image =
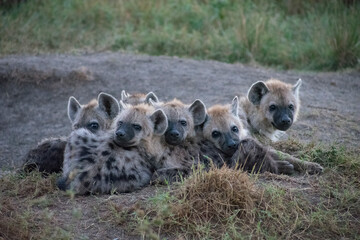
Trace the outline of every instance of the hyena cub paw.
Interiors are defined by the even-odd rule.
[[[292,163],[291,165],[291,163],[287,161],[283,161],[279,160],[281,161],[276,161],[277,166],[278,170],[279,175],[280,174],[283,174],[290,175],[294,173],[294,167]]]
[[[152,176],[151,183],[154,184],[166,184],[179,181],[185,177],[189,174],[189,171],[185,170],[186,169],[172,168],[160,168],[162,169],[157,169]]]
[[[307,173],[311,175],[320,174],[322,173],[324,169],[323,168],[320,164],[312,162],[307,162],[305,166],[305,169],[304,169]]]

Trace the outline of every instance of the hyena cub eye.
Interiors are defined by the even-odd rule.
[[[215,130],[212,132],[212,137],[215,138],[216,138],[220,137],[221,133],[219,131]]]
[[[94,133],[98,130],[99,130],[99,123],[94,121],[95,122],[89,122],[86,127],[87,129]]]
[[[294,110],[294,106],[295,105],[291,104],[287,107],[291,110]]]
[[[232,126],[231,129],[232,132],[238,133],[239,131],[238,127],[236,126]]]
[[[142,129],[142,127],[138,124],[134,124],[132,125],[135,130],[137,131],[141,131]]]
[[[276,110],[277,106],[275,104],[271,104],[269,107],[269,111],[271,112]]]
[[[179,121],[182,126],[187,126],[187,121],[185,120],[181,120]]]

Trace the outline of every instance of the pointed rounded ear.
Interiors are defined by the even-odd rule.
[[[293,85],[292,90],[296,98],[299,98],[299,93],[300,87],[302,84],[302,80],[299,78],[295,85]]]
[[[195,127],[197,125],[198,125],[202,124],[205,120],[206,116],[206,107],[204,103],[201,100],[197,99],[190,105],[189,110],[192,115]]]
[[[258,81],[251,86],[248,92],[248,100],[255,105],[260,105],[260,102],[262,98],[265,94],[269,92],[269,90],[264,82],[260,81]]]
[[[234,116],[238,117],[238,111],[239,103],[238,98],[236,95],[232,101],[231,108],[231,112]]]
[[[150,92],[146,95],[144,102],[146,103],[150,103],[150,99],[151,100],[154,102],[159,102],[158,97],[154,94],[156,93]]]
[[[104,112],[109,119],[113,119],[117,116],[120,111],[120,108],[119,103],[112,95],[101,92],[98,96],[98,101],[99,109]]]
[[[128,99],[130,95],[128,93],[127,94],[125,90],[122,90],[121,93],[121,100],[123,101],[127,99],[127,97]]]
[[[150,120],[154,123],[154,134],[159,135],[163,135],[166,131],[168,127],[168,120],[163,110],[159,109],[158,109],[150,116]]]
[[[71,96],[68,101],[68,116],[70,120],[72,123],[74,122],[77,115],[79,111],[82,107],[80,103],[77,101],[75,97]]]
[[[148,104],[153,105],[151,106],[157,107],[159,105],[158,102],[152,101],[154,100],[150,98],[148,101]]]
[[[120,111],[123,111],[124,109],[128,108],[128,105],[126,104],[121,100],[119,102]]]

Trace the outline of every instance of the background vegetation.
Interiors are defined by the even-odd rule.
[[[322,70],[337,70],[345,68],[355,68],[359,67],[360,51],[360,1],[330,0],[326,1],[314,0],[280,0],[276,1],[256,0],[199,0],[195,1],[139,0],[133,1],[115,0],[37,0],[17,1],[13,4],[6,0],[0,0],[0,55],[13,54],[55,52],[65,52],[117,50],[146,53],[153,55],[172,55],[202,59],[212,59],[227,62],[257,63],[263,65],[287,69]]]

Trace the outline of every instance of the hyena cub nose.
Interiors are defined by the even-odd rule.
[[[278,107],[276,108],[278,109],[274,110],[273,121],[272,123],[275,128],[279,130],[284,131],[288,130],[291,126],[293,122],[293,113],[291,109],[287,107]]]
[[[128,145],[135,136],[135,132],[134,127],[132,124],[128,123],[124,123],[121,121],[119,121],[117,130],[115,132],[116,141],[119,145],[124,146]]]
[[[226,142],[225,140],[226,146],[225,144],[224,150],[225,150],[227,154],[231,155],[238,149],[240,141],[238,140],[240,139],[235,139],[230,136],[225,136]]]
[[[180,134],[180,132],[178,130],[174,129],[170,129],[166,131],[165,136],[166,142],[167,142],[172,145],[176,145],[182,141],[182,135],[184,134]]]

